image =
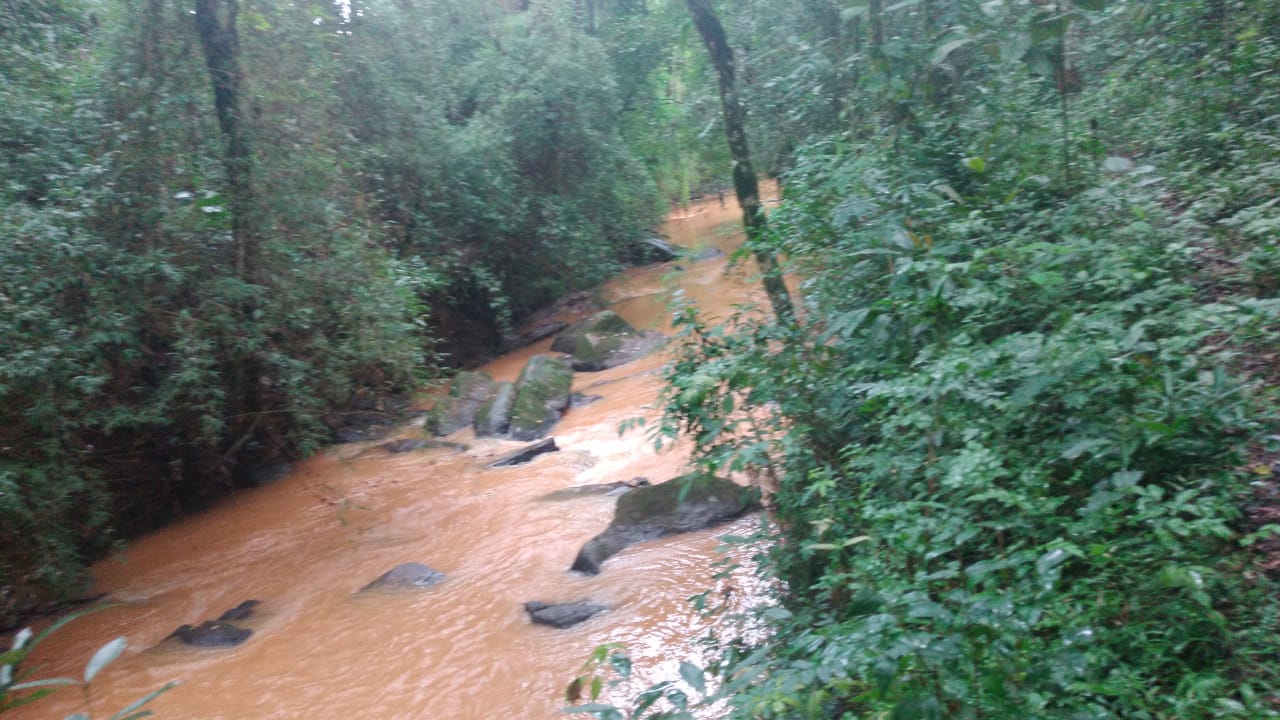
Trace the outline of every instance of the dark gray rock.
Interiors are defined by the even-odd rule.
[[[611,310],[604,310],[582,320],[576,323],[561,334],[553,343],[550,349],[554,352],[574,353],[580,337],[590,334],[603,336],[634,333],[636,329]]]
[[[666,241],[658,237],[649,237],[644,239],[640,242],[642,254],[648,259],[654,262],[666,262],[677,259],[681,253],[681,248]]]
[[[488,374],[476,372],[461,372],[455,378],[447,398],[440,403],[431,426],[435,434],[439,436],[448,435],[472,424],[478,410],[492,395],[496,388],[493,380]]]
[[[261,487],[269,485],[282,479],[293,471],[293,465],[289,463],[272,463],[251,468],[248,472],[246,480],[250,487]]]
[[[567,406],[573,377],[569,362],[564,358],[551,355],[540,354],[532,357],[523,369],[515,387],[515,397],[512,408],[509,435],[513,439],[527,441],[544,437],[559,420]]]
[[[239,621],[249,618],[254,612],[256,607],[261,604],[261,600],[251,599],[245,601],[223,613],[217,620],[217,622]]]
[[[502,353],[507,353],[527,346],[563,331],[568,327],[568,323],[556,320],[548,320],[536,324],[524,331],[504,337],[500,347]]]
[[[603,399],[601,395],[579,393],[575,392],[570,395],[569,400],[569,408],[578,408],[587,406]]]
[[[396,417],[387,413],[367,411],[346,414],[342,419],[342,425],[334,433],[335,441],[339,443],[364,442],[380,439],[392,431],[397,421]]]
[[[510,467],[529,463],[536,457],[543,454],[560,451],[553,438],[548,438],[508,454],[490,464],[490,468]]]
[[[533,623],[550,626],[561,629],[574,626],[594,616],[607,611],[608,607],[583,601],[572,603],[550,604],[538,601],[531,601],[523,604]]]
[[[589,334],[580,337],[571,361],[572,370],[580,372],[598,372],[622,365],[647,355],[666,344],[666,337],[659,332],[649,332],[615,335],[599,335]]]
[[[688,251],[685,257],[689,262],[698,262],[723,257],[726,253],[720,248],[713,246],[707,246],[694,250]]]
[[[591,496],[617,496],[639,487],[649,486],[650,482],[647,478],[635,477],[630,480],[610,483],[586,485],[566,488],[552,492],[540,497],[540,501],[562,501]]]
[[[220,621],[207,621],[198,626],[182,625],[169,636],[176,637],[186,644],[199,647],[233,647],[241,644],[253,634],[251,630]]]
[[[411,562],[398,565],[362,588],[360,592],[372,590],[424,589],[444,581],[447,577],[442,573],[434,569],[416,562]]]
[[[504,435],[508,432],[511,422],[511,414],[515,399],[515,387],[513,383],[498,383],[494,394],[478,409],[473,425],[477,437],[495,437]]]
[[[405,438],[381,444],[376,448],[389,453],[396,454],[411,452],[429,447],[428,441],[424,438]]]
[[[604,561],[628,546],[677,534],[714,526],[729,521],[759,507],[755,492],[726,480],[712,476],[686,475],[660,484],[637,488],[619,498],[613,521],[605,531],[586,543],[573,563],[571,570],[592,574],[598,574]],[[682,502],[680,496],[683,491],[685,495]]]

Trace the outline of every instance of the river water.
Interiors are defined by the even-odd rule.
[[[750,572],[715,581],[715,563],[724,559],[718,536],[750,534],[756,519],[634,547],[611,559],[596,578],[566,571],[582,544],[605,527],[612,518],[613,498],[589,496],[562,502],[541,501],[539,496],[565,487],[645,477],[661,482],[686,470],[687,447],[656,452],[645,429],[619,435],[619,423],[640,416],[655,424],[663,352],[605,372],[575,374],[574,390],[604,396],[596,403],[569,411],[552,433],[562,450],[516,468],[487,469],[489,461],[520,444],[472,437],[467,429],[449,439],[469,444],[470,451],[434,449],[392,456],[358,444],[338,446],[300,464],[291,475],[269,486],[241,492],[205,512],[133,542],[122,556],[95,566],[96,589],[121,605],[80,619],[52,636],[39,650],[40,676],[77,675],[97,647],[117,636],[125,636],[131,648],[93,683],[94,717],[103,717],[172,679],[182,684],[149,706],[161,718],[319,720],[334,719],[544,720],[561,716],[564,689],[597,645],[622,642],[635,662],[638,684],[675,676],[680,660],[698,658],[698,641],[714,623],[694,610],[688,598],[709,589],[732,605],[752,596]],[[633,269],[601,290],[607,304],[635,326],[669,331],[669,300],[677,290],[711,316],[726,316],[733,304],[758,299],[751,263],[732,267],[722,258]],[[678,245],[734,250],[741,241],[738,207],[712,199],[672,215],[663,230]],[[179,624],[199,624],[250,598],[262,600],[250,640],[234,649],[198,649],[163,641]],[[424,562],[448,574],[447,582],[422,592],[354,596],[355,591],[399,562]],[[574,601],[584,598],[611,606],[611,611],[569,630],[530,625],[521,603],[529,600]],[[85,708],[76,689],[67,689],[12,714],[13,719],[60,717]],[[513,380],[529,356],[548,350],[550,339],[501,358],[482,368],[500,380]],[[422,432],[406,426],[401,437]]]

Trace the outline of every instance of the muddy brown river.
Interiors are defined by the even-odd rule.
[[[604,396],[598,403],[569,411],[552,433],[562,450],[515,468],[489,469],[487,463],[520,443],[472,438],[468,429],[448,438],[471,446],[469,451],[434,449],[390,456],[357,444],[337,446],[299,464],[291,475],[269,486],[239,493],[215,507],[132,543],[122,556],[94,566],[97,589],[121,605],[74,621],[39,648],[40,676],[78,675],[96,647],[124,635],[131,648],[93,684],[94,717],[103,717],[172,679],[182,684],[149,706],[161,718],[318,720],[333,719],[545,720],[562,716],[563,691],[596,646],[622,642],[634,660],[639,683],[675,676],[679,661],[699,657],[699,642],[713,623],[694,610],[688,598],[709,589],[745,599],[751,595],[749,572],[728,580],[713,580],[722,534],[749,534],[758,520],[747,518],[721,528],[636,546],[609,560],[600,576],[586,577],[567,571],[581,545],[609,524],[615,499],[591,495],[562,502],[538,501],[539,496],[568,487],[643,477],[663,481],[686,470],[687,447],[656,452],[645,429],[619,435],[619,423],[638,416],[656,421],[662,352],[604,372],[575,374],[574,390]],[[731,268],[723,256],[677,268],[672,264],[634,269],[603,288],[605,302],[635,326],[669,331],[669,299],[677,290],[711,316],[727,316],[732,305],[759,296],[752,262]],[[690,247],[717,246],[731,253],[741,241],[738,208],[712,199],[673,215],[663,228],[674,243]],[[179,625],[207,620],[249,598],[262,600],[250,640],[233,649],[202,649],[162,641]],[[427,563],[449,575],[447,582],[421,592],[355,596],[354,592],[399,562]],[[527,600],[576,601],[584,598],[608,605],[613,609],[569,630],[531,625],[521,605]],[[12,719],[57,718],[85,709],[76,689],[67,689],[11,714]],[[548,350],[550,339],[497,360],[483,369],[502,380],[513,380],[530,355]],[[422,432],[406,426],[400,437]]]

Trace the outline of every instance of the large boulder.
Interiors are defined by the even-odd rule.
[[[510,418],[515,399],[515,387],[513,383],[504,383],[497,383],[494,393],[479,409],[476,414],[473,425],[477,437],[495,437],[505,435],[510,427]]]
[[[414,562],[409,562],[396,566],[362,588],[360,592],[375,590],[421,589],[430,587],[444,581],[446,577],[443,573],[422,564]]]
[[[573,563],[571,570],[592,574],[598,574],[604,561],[628,546],[677,534],[694,531],[724,523],[758,508],[757,493],[727,480],[707,475],[686,475],[660,484],[637,488],[619,498],[614,519],[606,530],[586,543]]]
[[[571,366],[573,370],[583,372],[597,372],[622,365],[647,355],[665,344],[667,338],[659,332],[648,332],[619,335],[600,335],[590,334],[580,337],[571,358]]]
[[[580,337],[590,334],[601,335],[614,335],[635,333],[635,329],[613,311],[605,310],[577,322],[562,333],[553,343],[550,349],[554,352],[573,353]]]
[[[553,355],[540,354],[532,357],[523,369],[515,386],[515,397],[512,408],[509,435],[513,439],[525,441],[534,440],[545,436],[558,421],[568,405],[573,372],[568,360]]]
[[[479,409],[495,392],[495,383],[488,374],[477,372],[461,372],[455,377],[447,397],[439,404],[434,414],[433,429],[436,435],[442,436],[450,434],[472,424]]]
[[[646,355],[662,345],[665,340],[665,336],[655,332],[639,332],[614,312],[606,310],[578,322],[559,336],[551,346],[551,350],[571,355],[571,366],[574,371],[593,372],[612,368]]]
[[[607,611],[608,607],[583,601],[571,603],[550,604],[538,601],[531,601],[523,604],[533,623],[564,629],[578,624],[596,615]]]

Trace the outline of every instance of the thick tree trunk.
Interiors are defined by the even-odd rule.
[[[685,0],[695,26],[703,40],[718,75],[727,138],[732,159],[735,191],[743,211],[743,220],[748,243],[760,268],[765,289],[777,318],[781,323],[792,324],[795,320],[793,305],[780,273],[776,257],[762,247],[768,223],[760,200],[757,179],[751,162],[745,127],[744,111],[738,99],[734,58],[721,22],[709,0]]]

